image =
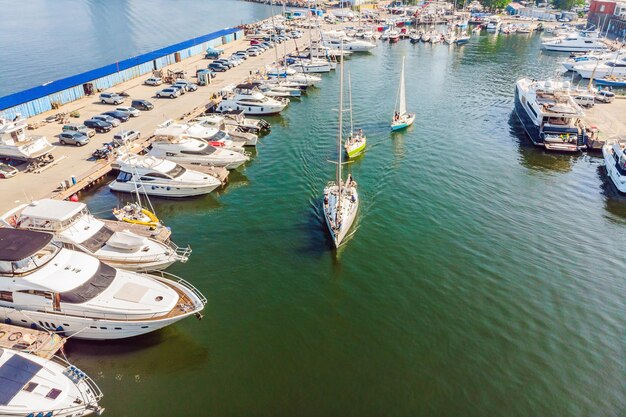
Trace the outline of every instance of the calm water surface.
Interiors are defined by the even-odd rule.
[[[356,234],[338,254],[332,250],[321,219],[320,200],[324,184],[334,176],[335,141],[338,74],[326,75],[320,86],[271,121],[274,131],[263,140],[253,161],[233,178],[224,192],[186,201],[154,201],[158,214],[173,229],[176,242],[193,245],[191,262],[171,269],[201,289],[209,300],[203,321],[188,320],[157,333],[132,340],[100,343],[70,342],[69,357],[95,377],[105,393],[104,403],[110,416],[504,416],[622,416],[626,414],[624,249],[626,245],[626,199],[618,197],[605,178],[601,159],[596,156],[547,154],[531,146],[512,112],[514,83],[520,76],[550,77],[562,56],[539,53],[539,37],[514,36],[483,36],[458,49],[440,45],[382,44],[371,54],[351,57],[345,68],[352,73],[355,119],[368,135],[368,152],[349,167],[359,184],[361,206]],[[402,56],[406,56],[408,108],[418,113],[416,124],[406,132],[393,135],[388,131]],[[86,199],[94,212],[107,213],[118,201],[103,187]]]
[[[12,93],[119,61],[227,27],[231,27],[265,18],[270,15],[271,9],[267,6],[235,0],[90,0],[32,0],[22,1],[0,0],[0,96]]]

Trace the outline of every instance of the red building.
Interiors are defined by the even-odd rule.
[[[594,26],[604,34],[623,40],[626,36],[626,2],[611,1],[603,0],[592,0],[589,8],[588,25]]]

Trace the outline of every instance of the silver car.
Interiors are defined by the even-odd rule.
[[[115,110],[128,115],[130,117],[137,117],[139,116],[141,112],[137,109],[133,107],[117,107]]]
[[[106,122],[110,124],[114,127],[120,126],[121,121],[111,116],[105,115],[97,115],[92,117],[93,120],[97,120]]]
[[[157,91],[156,96],[157,98],[164,97],[175,98],[180,96],[182,94],[181,93],[178,88],[177,88],[168,87],[161,90]]]

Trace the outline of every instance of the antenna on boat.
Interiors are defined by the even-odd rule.
[[[348,81],[349,97],[349,101],[350,121],[350,135],[352,135],[354,131],[353,126],[352,102],[352,98],[351,79],[351,74],[349,70],[348,72]]]
[[[339,113],[337,148],[338,154],[338,162],[336,171],[338,191],[338,204],[336,212],[336,224],[338,224],[341,211],[342,191],[342,140],[343,118],[343,92],[344,74],[343,37],[340,44],[341,63],[340,66],[340,82]]]

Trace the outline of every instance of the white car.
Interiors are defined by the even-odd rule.
[[[163,89],[158,91],[157,90],[156,97],[160,98],[163,97],[175,98],[178,97],[182,94],[181,93],[179,89],[174,87],[167,87]]]
[[[250,56],[260,56],[263,51],[259,48],[251,48],[253,47],[246,49],[246,53]]]
[[[178,86],[182,88],[186,91],[190,91],[192,92],[197,90],[198,88],[197,84],[192,83],[186,80],[179,79],[172,85],[174,86]]]
[[[148,78],[144,83],[144,84],[154,86],[158,86],[162,84],[162,79],[157,77],[150,77],[152,78]]]
[[[123,145],[129,142],[131,142],[137,139],[139,139],[140,135],[140,131],[128,130],[122,130],[114,135],[113,139],[113,143],[114,142],[120,145]]]
[[[137,117],[139,116],[141,112],[137,109],[133,107],[118,107],[114,110],[127,114],[130,117]]]

